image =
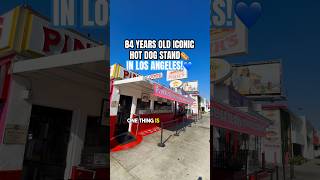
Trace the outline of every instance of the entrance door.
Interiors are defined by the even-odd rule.
[[[127,121],[128,118],[130,118],[131,108],[132,102],[132,98],[131,96],[127,96],[121,95],[120,97],[118,110],[117,117],[116,132],[116,136],[117,136],[124,133],[128,132],[129,124]]]
[[[66,158],[69,139],[72,116],[72,111],[34,105],[33,104],[31,115],[29,127],[28,138],[25,151],[23,166],[23,180],[51,180],[64,179],[64,173],[66,165]]]
[[[129,129],[129,124],[127,121],[128,118],[130,118],[131,107],[132,103],[132,97],[128,96],[121,95],[120,97],[118,111],[117,116],[117,120],[115,133],[115,137],[111,139],[110,144],[111,149],[115,147],[116,146],[126,144],[130,142],[135,140],[135,137],[128,131]]]

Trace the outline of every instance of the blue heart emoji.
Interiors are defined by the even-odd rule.
[[[250,8],[246,3],[242,2],[238,2],[236,6],[235,11],[238,16],[247,27],[248,28],[252,27],[257,21],[260,17],[262,13],[262,8],[260,3],[256,2],[251,3]]]
[[[191,67],[192,63],[189,61],[185,61],[183,64],[186,69],[189,70]]]

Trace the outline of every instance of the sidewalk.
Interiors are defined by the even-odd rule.
[[[314,159],[304,164],[299,166],[295,166],[294,168],[295,176],[294,180],[319,180],[320,178],[320,159]]]
[[[173,131],[164,130],[164,139],[170,137],[165,144],[166,146],[162,148],[157,146],[160,140],[160,131],[144,137],[142,143],[135,147],[135,148],[123,151],[112,153],[110,155],[111,179],[114,180],[165,180],[196,180],[201,176],[203,180],[205,179],[210,180],[210,146],[209,142],[210,134],[209,113],[196,123],[190,127],[186,127],[186,132],[180,132],[180,136],[173,136]]]

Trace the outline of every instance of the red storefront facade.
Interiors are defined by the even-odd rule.
[[[0,20],[2,24],[0,38],[0,179],[6,180],[27,179],[49,177],[59,179],[66,179],[75,178],[76,170],[80,165],[85,168],[84,162],[89,162],[82,150],[90,149],[87,140],[91,140],[88,134],[94,132],[85,124],[95,125],[99,130],[104,129],[105,125],[100,125],[98,120],[101,112],[101,103],[105,93],[105,75],[106,47],[101,44],[74,31],[54,28],[49,21],[30,9],[23,7],[17,7],[2,15]],[[42,139],[47,139],[47,143],[56,141],[59,145],[44,148],[45,144],[37,134],[43,129],[42,124],[50,127],[51,136],[43,135]],[[51,157],[51,159],[59,159],[59,162],[55,162],[59,168],[48,167],[40,164],[50,164],[50,159],[39,159],[39,154],[46,153],[37,151],[43,149],[50,153],[40,157]],[[97,177],[107,178],[106,166],[90,166],[91,172],[95,171]],[[54,149],[63,149],[62,158],[55,158]],[[68,140],[53,141],[54,137],[61,137]],[[86,73],[96,73],[95,78],[84,75]],[[106,157],[106,152],[98,152],[97,155]],[[52,127],[59,127],[61,131],[52,131]],[[84,94],[93,94],[92,96],[79,98]],[[79,79],[84,83],[80,86]],[[60,118],[55,117],[58,112]],[[37,119],[41,115],[41,120]]]
[[[124,148],[130,148],[140,143],[144,136],[151,134],[160,130],[161,122],[163,123],[174,120],[182,120],[182,116],[179,115],[178,109],[186,108],[188,105],[193,103],[193,99],[186,95],[186,96],[180,94],[149,79],[133,72],[129,72],[119,65],[117,64],[111,67],[111,77],[115,79],[111,81],[111,86],[113,86],[111,90],[112,94],[110,100],[110,139],[112,151],[117,151],[122,148],[117,147],[119,143],[118,139],[123,135],[133,136],[135,140],[130,143],[123,143],[126,144]],[[126,122],[130,118],[139,118],[156,120],[152,123],[140,122]]]

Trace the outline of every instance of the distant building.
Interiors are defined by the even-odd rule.
[[[200,97],[200,109],[202,113],[207,112],[209,112],[209,103],[206,98],[204,98]]]

